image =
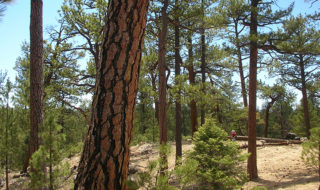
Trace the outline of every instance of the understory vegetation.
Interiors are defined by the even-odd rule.
[[[130,156],[126,155],[115,161],[108,157],[131,152],[128,147],[144,143],[160,144],[159,160],[150,163],[147,170],[126,181],[128,171],[123,171],[120,176],[113,177],[133,190],[142,187],[149,189],[184,189],[192,186],[201,189],[238,189],[255,177],[247,170],[246,165],[255,154],[244,154],[237,143],[229,139],[233,130],[240,136],[247,136],[255,142],[257,137],[284,139],[290,134],[308,139],[303,144],[302,157],[306,163],[319,168],[320,150],[320,12],[318,8],[314,13],[297,13],[296,1],[289,3],[271,0],[200,0],[150,1],[145,29],[141,22],[141,35],[136,35],[133,29],[130,35],[140,39],[139,43],[128,42],[130,47],[139,47],[137,55],[117,40],[126,40],[126,37],[115,37],[115,44],[124,49],[118,60],[126,62],[118,67],[113,59],[112,69],[103,65],[104,58],[107,62],[116,55],[104,55],[107,44],[105,31],[120,30],[106,27],[106,17],[109,13],[107,0],[64,0],[57,14],[58,18],[54,26],[46,26],[42,49],[43,72],[39,83],[40,107],[39,128],[32,128],[31,102],[36,99],[30,92],[34,84],[30,79],[32,69],[31,56],[32,42],[21,42],[21,51],[15,63],[16,78],[10,78],[7,71],[0,71],[0,187],[8,178],[8,172],[27,173],[28,177],[25,187],[31,189],[58,189],[72,174],[66,159],[88,152],[97,154],[85,158],[108,159],[97,163],[107,165],[111,163],[124,170],[129,169],[126,161]],[[169,153],[168,142],[176,142],[176,168],[168,170],[167,157]],[[187,152],[181,150],[183,141],[192,141],[193,151]],[[5,6],[9,1],[0,1],[0,18],[5,16]],[[138,63],[127,70],[123,70],[131,59],[137,59]],[[141,17],[134,15],[124,22],[132,22]],[[93,151],[93,145],[100,151],[106,151],[108,155]],[[34,153],[29,147],[34,142]],[[118,85],[118,81],[124,81],[124,85]],[[34,129],[37,138],[31,136]],[[131,81],[137,77],[137,84]],[[137,97],[129,97],[129,92]],[[320,3],[316,0],[311,5]]]

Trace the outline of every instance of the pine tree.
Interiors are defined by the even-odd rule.
[[[43,105],[42,101],[43,97],[43,39],[42,16],[42,0],[31,0],[30,35],[30,132],[29,149],[23,169],[24,172],[27,172],[27,168],[29,164],[29,161],[32,155],[39,147],[40,142],[38,135],[43,119]]]
[[[61,183],[63,176],[69,176],[68,172],[69,167],[67,163],[62,163],[62,159],[64,158],[64,151],[63,147],[66,141],[65,134],[61,133],[62,126],[57,124],[57,120],[55,114],[53,110],[50,111],[53,113],[48,113],[45,120],[43,129],[39,135],[41,137],[42,143],[39,148],[32,156],[31,165],[35,170],[32,170],[30,174],[31,180],[29,186],[34,189],[45,188],[51,190],[57,189]],[[47,173],[43,171],[43,168],[48,168],[49,171]]]
[[[260,89],[262,93],[262,98],[267,98],[266,109],[265,118],[264,123],[265,121],[265,126],[264,137],[268,137],[269,122],[269,118],[270,110],[275,103],[280,100],[285,96],[285,89],[282,85],[278,85],[270,86],[266,84],[262,84],[264,85],[260,86]],[[267,100],[271,99],[270,100],[270,101]]]
[[[320,54],[319,49],[319,45],[318,40],[320,36],[320,31],[315,30],[310,21],[306,18],[304,18],[300,15],[296,17],[292,17],[283,23],[283,27],[279,34],[283,40],[279,42],[276,46],[281,54],[278,57],[280,64],[279,71],[278,71],[281,75],[283,80],[300,91],[301,90],[304,109],[304,118],[307,138],[310,136],[310,120],[308,104],[308,91],[311,87],[313,82],[318,80],[320,73],[318,70],[319,66],[317,63],[318,58],[315,56]]]
[[[159,76],[159,129],[160,145],[165,145],[167,142],[167,87],[166,68],[167,66],[165,61],[166,51],[166,47],[168,20],[168,16],[167,9],[169,4],[169,0],[164,0],[163,5],[161,9],[161,22],[162,26],[159,32],[158,45],[158,54]],[[163,174],[167,167],[167,155],[163,154],[160,155],[160,156],[164,163],[161,164],[162,169],[160,170]]]
[[[79,164],[77,177],[75,181],[75,189],[126,189],[126,180],[128,173],[129,151],[129,146],[132,136],[133,119],[138,85],[139,69],[143,44],[144,32],[146,20],[146,15],[148,7],[148,1],[143,0],[139,0],[131,4],[129,2],[121,3],[117,0],[111,0],[108,5],[108,13],[106,17],[102,46],[101,61],[101,65],[98,65],[96,86],[92,108],[91,124],[89,128],[80,162]]]
[[[181,182],[185,181],[185,176],[189,179],[188,183],[192,184],[199,183],[200,187],[206,187],[210,189],[236,189],[242,186],[247,181],[247,175],[239,164],[246,160],[248,155],[246,154],[242,154],[236,143],[226,138],[228,135],[224,130],[216,126],[215,121],[211,118],[206,118],[206,123],[200,127],[198,131],[195,133],[193,141],[194,149],[187,154],[187,158],[183,162],[182,166],[178,167],[177,172]],[[184,173],[183,171],[187,172],[189,173]]]

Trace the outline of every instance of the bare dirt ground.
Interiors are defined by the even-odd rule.
[[[259,178],[257,180],[249,182],[244,185],[243,189],[249,190],[257,186],[263,186],[270,190],[276,189],[283,190],[314,190],[318,189],[319,183],[317,169],[309,166],[305,165],[301,157],[302,145],[293,144],[292,145],[272,146],[265,145],[257,148],[257,157]],[[148,144],[142,144],[140,145],[134,146],[130,149],[132,154],[130,164],[131,168],[135,168],[143,172],[149,161],[157,159],[158,155],[157,146]],[[169,169],[174,168],[175,158],[175,151],[174,144],[172,144],[172,151],[169,158]],[[192,145],[186,141],[183,145],[183,151],[192,150]],[[242,146],[245,142],[239,142]],[[261,142],[257,142],[257,144],[262,144]],[[244,149],[244,153],[248,150]]]
[[[259,178],[255,181],[249,182],[243,187],[246,189],[250,189],[255,186],[266,186],[269,190],[274,189],[299,190],[314,190],[318,189],[319,183],[319,178],[316,169],[305,165],[301,158],[302,145],[287,145],[285,146],[273,146],[257,147],[257,154],[258,172]]]
[[[257,186],[262,186],[266,187],[270,190],[276,189],[279,190],[317,190],[319,185],[317,170],[314,168],[305,165],[300,157],[302,149],[301,145],[271,146],[265,145],[267,146],[257,147],[258,165],[258,170],[259,178],[254,181],[246,183],[242,189],[249,190]],[[145,171],[149,161],[157,159],[159,153],[157,145],[151,144],[140,144],[131,147],[130,172]],[[60,189],[72,189],[72,183],[70,183],[74,178],[76,174],[75,166],[76,168],[77,166],[81,155],[77,155],[69,159],[65,159],[70,163],[72,174],[65,183],[61,185]],[[19,174],[19,172],[10,172],[10,189],[23,189],[23,184],[27,179],[26,177],[14,178],[13,180],[13,176]],[[173,169],[175,162],[175,148],[173,143],[172,145],[172,151],[169,157],[169,169]],[[183,142],[183,151],[191,150],[192,146],[190,142]],[[4,185],[0,189],[5,190]],[[246,142],[239,142],[239,144],[243,144]],[[1,181],[5,181],[3,177]],[[261,142],[256,143],[261,145]],[[246,149],[244,149],[245,153]]]

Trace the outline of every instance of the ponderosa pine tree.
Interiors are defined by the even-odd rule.
[[[78,169],[78,172],[74,189],[126,189],[126,181],[128,173],[129,151],[129,145],[131,140],[135,105],[138,85],[139,67],[141,57],[148,4],[148,0],[126,1],[110,0],[108,6],[108,13],[106,17],[103,37],[101,58],[98,66],[96,86],[92,107],[91,125],[89,127]]]
[[[236,58],[238,65],[237,65],[240,78],[241,89],[241,93],[243,101],[243,106],[246,107],[248,106],[246,81],[247,75],[246,68],[243,63],[246,58],[245,53],[248,54],[244,50],[246,41],[242,38],[247,31],[245,26],[242,22],[245,17],[249,15],[248,4],[243,0],[228,0],[226,1],[220,1],[220,5],[217,7],[217,11],[220,17],[224,17],[223,25],[228,26],[228,28],[226,28],[227,36],[234,49],[232,51]]]
[[[258,27],[264,27],[280,23],[283,18],[287,16],[292,12],[293,4],[290,5],[288,9],[285,10],[273,11],[271,6],[275,1],[251,0],[250,7],[250,17],[249,21],[243,22],[250,27],[249,43],[250,47],[249,75],[249,100],[248,123],[248,151],[250,154],[247,167],[248,172],[250,180],[252,180],[258,177],[257,166],[256,143],[256,103],[257,81],[257,73],[258,53],[258,49],[262,49],[266,51],[271,50],[270,46],[265,44],[266,40],[268,42],[272,41],[268,38],[268,34],[263,35],[258,33]],[[264,37],[267,36],[267,39]]]
[[[181,133],[182,123],[181,102],[180,104],[181,98],[181,91],[179,88],[178,92],[177,97],[175,104],[176,108],[176,139],[175,137],[176,143],[176,164],[179,164],[179,161],[182,157],[182,138]],[[180,26],[176,25],[174,26],[175,40],[175,71],[176,83],[180,83],[178,81],[178,77],[180,76],[181,72],[182,59],[180,55]],[[179,24],[179,0],[175,0],[175,22]]]
[[[280,35],[284,40],[277,44],[277,50],[282,54],[278,56],[280,62],[280,66],[278,71],[281,75],[283,80],[300,91],[301,91],[304,111],[304,117],[306,132],[307,137],[310,137],[310,128],[311,130],[308,102],[308,91],[312,85],[314,83],[319,80],[320,73],[317,68],[319,68],[318,60],[317,55],[320,55],[319,46],[320,31],[316,30],[312,23],[306,18],[304,18],[300,15],[296,17],[292,17],[288,20],[283,23],[283,28],[280,32]]]
[[[5,121],[4,123],[5,127],[4,146],[5,144],[4,150],[5,148],[5,172],[6,186],[6,190],[9,190],[9,158],[11,150],[12,149],[9,144],[9,131],[11,127],[9,126],[11,125],[9,113],[10,109],[10,93],[12,92],[13,86],[10,80],[7,78],[7,80],[3,88],[1,88],[1,83],[2,78],[0,73],[0,75],[0,99],[0,103],[1,101],[1,97],[2,95],[3,99],[2,101],[6,104],[5,107]],[[2,75],[4,76],[3,80],[4,79],[6,78],[6,75]]]
[[[257,165],[256,144],[256,103],[257,81],[257,72],[258,50],[257,36],[258,34],[257,30],[258,22],[258,6],[259,0],[251,0],[251,5],[250,28],[250,45],[249,80],[249,100],[248,123],[248,151],[250,154],[248,161],[247,168],[250,180],[254,179],[258,177]]]
[[[167,9],[169,4],[169,0],[164,0],[163,5],[161,9],[161,28],[158,35],[159,35],[158,40],[158,57],[159,79],[159,129],[160,145],[166,146],[165,145],[167,142],[167,102],[167,85],[166,68],[167,68],[165,60],[166,52],[166,47],[168,20],[168,16]],[[160,151],[160,156],[163,162],[161,165],[161,171],[164,175],[164,171],[167,167],[167,155],[163,154],[162,155],[162,151]]]
[[[274,86],[270,86],[266,84],[262,84],[260,88],[262,94],[262,98],[267,99],[266,107],[265,120],[265,125],[264,136],[267,137],[268,137],[269,121],[270,110],[275,103],[285,96],[285,90],[284,86],[275,84]],[[268,101],[269,100],[271,101]]]
[[[88,67],[94,67],[95,70],[99,64],[101,51],[101,41],[105,15],[107,14],[107,0],[92,1],[74,0],[72,1],[65,1],[61,9],[62,11],[61,13],[62,19],[66,21],[67,25],[67,31],[68,35],[72,35],[76,38],[82,39],[81,41],[77,40],[76,47],[75,49],[88,52],[94,59],[88,63]],[[96,77],[91,75],[95,74],[88,71],[86,76],[93,79]]]
[[[202,16],[201,21],[200,35],[201,35],[200,39],[201,49],[201,56],[200,60],[201,64],[201,77],[202,93],[205,94],[206,94],[205,81],[206,83],[206,66],[207,68],[206,59],[206,37],[205,30],[206,32],[205,25],[205,15],[206,17],[205,8],[205,0],[201,0],[201,12]],[[204,103],[202,103],[200,111],[200,116],[201,120],[200,124],[203,125],[205,122],[205,107]]]
[[[191,85],[195,85],[196,83],[196,74],[194,66],[193,46],[192,39],[192,33],[190,30],[190,33],[187,38],[188,43],[187,47],[188,51],[188,62],[186,66],[185,67],[187,68],[188,72],[188,76],[190,84]],[[194,97],[190,101],[189,105],[190,109],[191,124],[192,132],[192,137],[197,130],[198,121],[197,120],[197,104]]]
[[[23,169],[25,173],[29,164],[29,161],[32,155],[39,147],[39,139],[38,134],[40,130],[40,127],[43,121],[42,101],[43,97],[43,39],[42,16],[42,7],[43,5],[42,0],[31,0],[31,6],[30,29],[30,131],[29,148],[25,163]]]

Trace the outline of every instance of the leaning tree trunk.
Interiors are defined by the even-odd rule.
[[[26,172],[29,165],[29,161],[33,153],[38,150],[39,146],[39,139],[38,134],[40,129],[39,129],[43,121],[42,101],[43,99],[43,45],[42,8],[43,5],[42,0],[31,0],[30,33],[30,131],[29,148],[27,156],[24,164],[23,171]]]
[[[126,189],[126,181],[128,173],[129,155],[129,145],[131,141],[135,106],[137,93],[139,72],[145,27],[148,4],[147,0],[126,1],[124,0],[109,0],[108,12],[104,29],[101,57],[97,72],[95,92],[92,107],[91,124],[89,128],[79,166],[74,189]]]
[[[256,141],[256,101],[257,79],[257,60],[258,48],[257,41],[251,39],[250,44],[250,57],[249,80],[249,102],[248,125],[248,151],[250,155],[248,159],[248,163],[247,168],[250,181],[258,177],[257,164]],[[250,32],[250,36],[257,36],[257,8],[259,0],[251,0],[251,15]]]

